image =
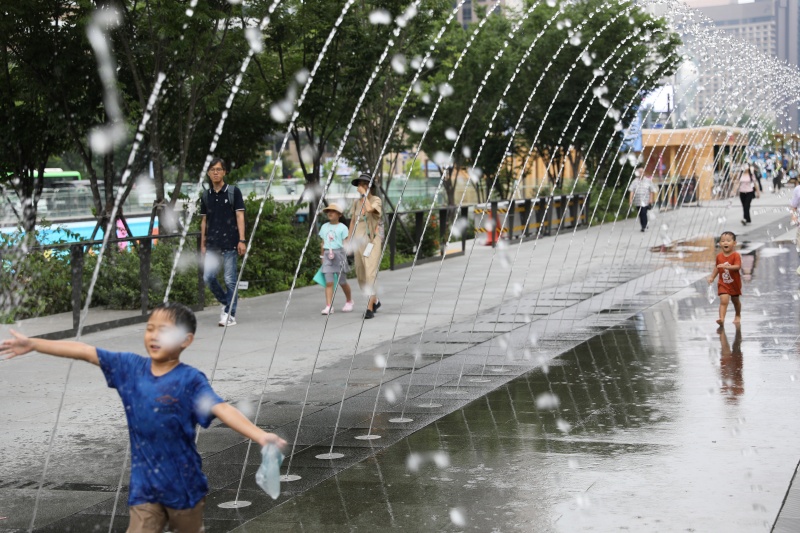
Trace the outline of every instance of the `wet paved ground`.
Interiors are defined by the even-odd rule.
[[[355,317],[336,316],[305,407],[306,376],[295,372],[310,357],[298,334],[316,335],[316,325],[292,323],[280,353],[290,353],[265,397],[258,423],[298,442],[291,468],[302,480],[284,484],[280,500],[272,503],[252,482],[258,459],[237,436],[220,426],[201,432],[199,443],[210,485],[207,531],[320,530],[371,530],[384,524],[410,530],[458,529],[452,522],[477,530],[575,530],[587,525],[598,530],[714,530],[713,517],[731,517],[729,531],[763,530],[774,522],[798,459],[793,431],[797,426],[795,388],[797,301],[796,253],[772,248],[744,256],[755,268],[746,301],[741,359],[733,331],[728,331],[731,357],[716,332],[703,281],[687,292],[686,286],[706,274],[683,262],[712,259],[711,239],[695,239],[686,246],[666,245],[663,232],[638,233],[630,222],[577,234],[575,249],[569,240],[542,239],[537,255],[515,261],[518,282],[492,270],[480,278],[492,285],[482,302],[467,294],[455,308],[439,295],[458,290],[459,260],[448,261],[444,278],[422,269],[408,308],[393,320],[372,320],[349,371]],[[118,401],[91,368],[75,367],[38,511],[37,531],[108,531],[125,452],[125,428],[120,422]],[[63,366],[42,370],[38,357],[16,360],[13,375],[4,370],[6,437],[15,460],[0,466],[0,530],[27,529],[41,471],[41,445],[63,387]],[[260,370],[274,337],[253,346],[246,319],[231,341],[236,357],[221,360],[214,386],[254,407],[253,391],[262,387]],[[718,212],[690,208],[671,220],[671,235],[693,236]],[[762,225],[747,229],[763,243],[786,231],[778,200],[761,214]],[[135,350],[142,338],[138,329],[130,328],[93,336],[100,344]],[[215,331],[204,330],[192,354],[207,373],[214,359]],[[322,462],[314,456],[330,450],[341,395],[347,397],[334,447],[343,459]],[[125,478],[111,531],[124,531],[127,520]],[[254,504],[239,510],[221,510],[216,504],[234,499],[243,470],[245,474],[240,497]],[[408,391],[407,425],[387,421],[404,409],[397,399]],[[549,391],[561,402],[551,413],[535,400]],[[438,469],[426,453],[445,453],[451,466]],[[410,472],[405,463],[411,453],[421,453],[422,467]],[[438,299],[422,318],[430,297],[425,288],[435,280]],[[588,256],[596,260],[581,272],[570,254]],[[483,269],[485,254],[471,258],[469,269]],[[317,305],[300,293],[298,303],[305,312]],[[355,440],[371,427],[381,440]],[[274,308],[280,297],[260,299],[262,309]],[[744,392],[739,393],[738,360],[743,363]],[[503,298],[502,283],[513,284],[512,297]],[[385,373],[375,364],[382,356],[389,360]],[[95,398],[90,408],[80,407],[85,397]],[[779,404],[780,416],[765,416]],[[305,415],[298,435],[296,420]]]
[[[716,330],[716,303],[709,306],[703,281],[550,361],[546,372],[539,368],[514,380],[241,527],[238,531],[369,531],[381,527],[405,530],[548,531],[763,531],[771,529],[800,456],[800,399],[797,295],[800,280],[793,272],[798,263],[795,252],[781,253],[773,248],[757,263],[744,305],[743,327]],[[536,407],[543,394],[553,394],[561,401],[552,411]],[[439,468],[434,460],[439,452],[450,464]],[[450,512],[464,520],[465,527],[454,525]],[[559,420],[572,426],[568,432],[559,430]]]

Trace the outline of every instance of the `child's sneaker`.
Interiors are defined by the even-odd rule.
[[[352,301],[347,301],[343,307],[341,312],[352,312],[353,308],[354,308],[354,302]]]
[[[333,309],[332,311],[331,306],[327,306],[322,310],[321,314],[324,315],[334,314],[333,313]]]

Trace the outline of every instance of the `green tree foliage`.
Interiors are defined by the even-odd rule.
[[[369,15],[377,10],[387,13],[392,22],[405,11],[410,3],[390,0],[368,0],[354,3],[341,22],[309,89],[295,125],[289,132],[296,151],[302,155],[300,165],[308,187],[320,183],[322,158],[327,150],[335,150],[335,142],[339,141],[394,30],[394,24],[372,24]],[[276,11],[266,32],[264,53],[258,57],[259,71],[262,77],[264,91],[269,101],[296,100],[303,88],[306,75],[296,76],[311,71],[334,25],[346,4],[346,0],[289,0],[282,3]],[[353,143],[348,147],[347,155],[365,170],[372,170],[377,163],[380,150],[389,134],[389,127],[400,102],[399,95],[404,94],[413,75],[410,68],[401,74],[392,70],[391,58],[398,53],[402,56],[421,53],[428,42],[425,37],[430,35],[449,3],[443,0],[424,0],[417,13],[401,32],[370,92],[366,95],[364,107],[355,127]],[[403,145],[402,133],[393,132],[393,150]],[[290,114],[286,113],[276,127],[288,121]]]
[[[531,91],[539,82],[543,69],[548,69],[540,84],[522,123],[524,137],[547,162],[552,161],[548,178],[557,187],[561,168],[568,162],[576,172],[583,158],[588,158],[590,170],[605,176],[614,161],[598,160],[608,138],[614,139],[609,153],[616,154],[622,141],[620,129],[628,126],[635,115],[635,105],[625,110],[625,106],[656,87],[680,65],[675,59],[680,40],[660,19],[655,18],[632,3],[622,4],[600,0],[588,0],[563,6],[564,12],[542,37],[518,77],[507,102],[517,116]],[[543,5],[533,12],[527,24],[534,28],[542,26],[558,8]],[[609,56],[617,66],[600,79],[594,71]],[[603,142],[590,154],[585,153],[595,133]],[[620,112],[619,118],[609,112],[607,102],[617,94],[616,111]],[[590,92],[588,100],[581,98],[587,86],[593,86],[603,92]],[[630,44],[617,48],[622,39],[631,36]],[[575,118],[569,119],[579,105]],[[585,112],[586,118],[580,122]]]
[[[476,23],[464,29],[447,31],[444,42],[446,54],[437,60],[436,73],[426,86],[433,96],[445,81],[450,84],[452,94],[443,99],[422,147],[428,154],[453,152],[451,176],[474,164],[482,171],[482,198],[488,197],[490,184],[497,178],[496,192],[500,198],[508,198],[514,181],[517,177],[504,162],[510,156],[518,157],[530,150],[550,164],[548,173],[552,186],[559,186],[565,164],[569,163],[575,173],[587,159],[591,170],[605,176],[616,161],[599,159],[608,138],[614,139],[609,152],[615,155],[622,140],[620,129],[627,126],[635,114],[633,106],[623,113],[625,105],[656,86],[679,65],[676,57],[679,40],[664,24],[630,3],[622,5],[601,0],[588,0],[574,3],[559,2],[552,6],[540,1],[525,20],[492,15],[480,29]],[[444,180],[448,203],[456,203],[454,180]],[[601,74],[596,71],[600,63],[610,56],[617,67]],[[436,98],[428,106],[422,105],[417,110],[424,119],[431,116]],[[585,153],[595,133],[601,141],[590,154]],[[473,106],[457,145],[452,140],[470,111]],[[618,93],[616,109],[609,113],[609,97]],[[519,120],[520,126],[513,143],[509,144],[511,132]],[[502,93],[513,76],[513,83],[505,98]],[[461,56],[460,65],[454,75],[450,74]],[[483,88],[477,101],[473,102],[481,83]],[[520,61],[529,50],[529,55],[519,70]],[[630,37],[629,42],[616,49],[625,37]],[[523,114],[526,103],[535,88],[530,104]],[[509,34],[520,25],[512,40]],[[474,160],[480,148],[480,160]]]
[[[0,118],[4,125],[0,134],[0,193],[12,208],[23,228],[30,233],[36,223],[36,213],[43,186],[43,172],[49,158],[64,151],[69,146],[69,134],[74,130],[84,135],[88,127],[87,113],[82,111],[73,116],[67,111],[72,108],[91,109],[94,105],[96,86],[89,81],[89,62],[85,60],[85,36],[84,25],[88,6],[86,2],[62,0],[31,0],[23,2],[2,1],[3,15],[0,19],[0,59],[3,73],[0,77]],[[14,191],[20,203],[17,207],[7,192]]]
[[[264,203],[260,221],[253,237],[253,245],[250,250],[243,274],[243,279],[250,282],[250,287],[245,294],[249,296],[277,292],[290,289],[300,255],[307,236],[307,228],[294,223],[295,210],[293,206],[276,202],[270,197]],[[297,286],[304,286],[313,283],[313,277],[321,264],[318,254],[318,242],[311,242],[310,252],[306,254],[298,276]],[[253,228],[261,201],[251,194],[245,201],[246,228]]]

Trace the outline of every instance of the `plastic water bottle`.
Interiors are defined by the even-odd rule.
[[[280,494],[280,467],[284,457],[277,445],[269,443],[261,449],[262,462],[256,474],[256,482],[268,495],[274,499],[278,498]]]

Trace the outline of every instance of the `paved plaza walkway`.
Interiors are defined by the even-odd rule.
[[[283,468],[302,479],[282,484],[282,496],[274,503],[253,483],[259,455],[237,435],[218,424],[200,432],[198,443],[210,483],[206,531],[345,531],[397,527],[407,530],[484,530],[559,531],[628,529],[662,531],[767,531],[776,522],[798,461],[798,308],[797,252],[785,242],[790,236],[785,197],[767,194],[755,204],[754,224],[743,229],[738,202],[723,201],[661,213],[643,234],[634,219],[491,248],[469,244],[465,256],[379,274],[383,306],[375,319],[363,322],[359,313],[321,316],[322,290],[312,287],[295,291],[287,308],[287,292],[240,301],[237,326],[225,332],[216,326],[217,306],[198,314],[200,330],[183,360],[205,371],[222,396],[295,445]],[[35,506],[37,531],[124,531],[127,523],[125,466],[127,435],[120,402],[96,368],[32,355],[0,363],[0,454],[0,531],[28,530]],[[713,236],[725,229],[741,230],[742,253],[753,258],[752,279],[747,282],[742,337],[737,344],[733,328],[719,334],[713,321],[717,304],[707,301],[704,282],[715,254]],[[143,324],[89,335],[82,340],[113,350],[141,351]],[[238,497],[253,504],[236,510],[217,506]],[[345,457],[322,461],[316,455],[333,450]],[[412,422],[390,422],[402,414]],[[369,433],[380,439],[357,439]]]

